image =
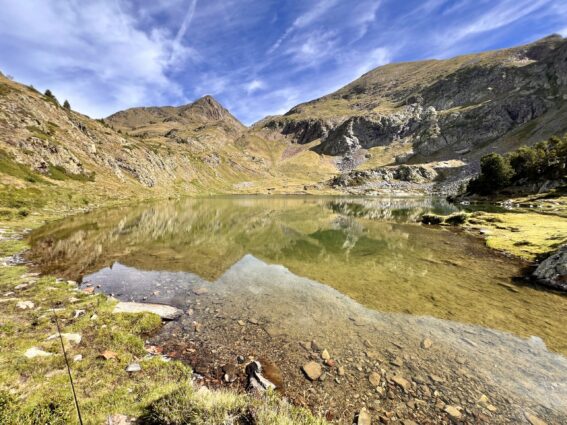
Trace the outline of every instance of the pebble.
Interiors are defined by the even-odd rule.
[[[457,420],[461,418],[462,416],[462,414],[458,408],[454,406],[449,406],[451,405],[447,406],[446,406],[444,410],[451,418]]]
[[[340,376],[344,376],[345,374],[345,370],[343,366],[340,366],[338,369],[338,375]]]
[[[381,381],[381,375],[375,372],[372,372],[369,376],[369,378],[368,378],[371,384],[375,387],[379,386]]]
[[[238,323],[240,326],[245,326],[245,322],[243,320],[239,320]]]
[[[372,421],[372,418],[370,414],[366,408],[362,408],[359,413],[358,415],[356,424],[359,425],[371,425]]]
[[[29,309],[33,309],[35,306],[35,304],[33,302],[29,301],[21,301],[16,304],[16,306],[19,308],[23,310]]]
[[[73,361],[76,362],[82,361],[83,357],[81,354],[78,354],[73,357]]]
[[[526,411],[525,413],[524,411],[524,415],[528,421],[531,425],[547,425],[546,422],[545,422],[536,416]]]
[[[45,357],[52,356],[53,354],[40,349],[36,347],[31,347],[31,348],[27,350],[24,354],[24,356],[30,359],[37,357]]]
[[[61,337],[65,340],[71,343],[78,344],[81,342],[82,338],[83,337],[79,334],[75,333],[60,333]],[[52,340],[59,338],[59,334],[53,334],[46,339],[49,340],[47,341]]]
[[[421,343],[421,347],[424,349],[430,349],[433,343],[432,342],[429,338],[425,338]]]
[[[25,283],[23,283],[18,285],[13,289],[18,290],[19,290],[27,288],[29,285]]]
[[[408,381],[404,378],[400,376],[394,376],[393,378],[392,376],[392,381],[400,387],[406,392],[408,392],[411,387],[411,385],[409,381]]]
[[[319,363],[312,361],[303,365],[302,369],[305,374],[309,380],[314,381],[318,380],[321,376],[323,372],[322,367]]]
[[[207,294],[209,292],[207,288],[201,287],[202,288],[197,288],[193,290],[193,293],[198,296]]]
[[[328,351],[326,350],[327,349],[323,350],[321,354],[321,358],[324,360],[329,360],[331,357]]]
[[[139,363],[132,363],[128,365],[126,369],[127,372],[132,373],[141,371],[141,367]]]

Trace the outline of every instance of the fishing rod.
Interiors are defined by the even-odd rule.
[[[75,389],[70,367],[61,332],[57,316],[55,312],[56,311],[52,311],[54,320],[56,325],[63,353],[66,366],[71,387],[75,405],[78,416],[79,424],[83,425],[81,413],[78,400]]]

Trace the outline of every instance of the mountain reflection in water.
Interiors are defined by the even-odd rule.
[[[506,331],[521,337],[540,337],[550,349],[567,354],[567,330],[563,322],[567,312],[567,300],[561,296],[514,284],[512,278],[519,275],[520,264],[485,248],[478,240],[452,231],[416,225],[417,217],[426,212],[449,213],[456,210],[455,206],[434,199],[254,198],[214,198],[187,200],[105,210],[69,218],[42,228],[32,234],[30,258],[44,272],[79,280],[117,262],[142,271],[190,272],[212,283],[248,254],[266,263],[282,265],[295,274],[332,287],[368,308],[383,312],[399,312],[417,316],[428,316]]]

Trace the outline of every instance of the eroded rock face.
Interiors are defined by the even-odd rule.
[[[563,291],[567,291],[567,245],[563,245],[554,253],[546,259],[538,266],[533,275],[536,280],[545,285]]]
[[[335,156],[350,155],[356,150],[389,145],[399,140],[409,142],[413,147],[413,156],[419,158],[428,157],[441,152],[448,159],[457,159],[465,152],[480,150],[526,124],[534,122],[533,127],[516,137],[527,138],[540,132],[540,138],[567,130],[567,126],[557,118],[567,96],[567,41],[559,36],[552,36],[526,46],[439,61],[428,61],[388,65],[375,69],[349,85],[332,94],[294,108],[285,115],[285,124],[276,116],[266,123],[267,127],[280,129],[283,134],[292,134],[299,144],[321,138],[317,152]],[[543,126],[533,120],[544,116],[552,118]],[[335,118],[318,119],[309,117],[323,116],[332,117],[337,110]]]

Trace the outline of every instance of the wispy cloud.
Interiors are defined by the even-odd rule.
[[[338,0],[318,0],[318,2],[312,7],[295,19],[292,25],[286,29],[284,33],[268,51],[269,54],[277,50],[286,39],[295,31],[303,29],[320,18],[334,6],[338,3]]]
[[[94,2],[63,0],[0,0],[0,70],[43,90],[50,87],[61,99],[68,98],[75,109],[98,118],[131,106],[186,103],[205,94],[212,94],[229,107],[243,122],[250,123],[266,115],[284,112],[296,104],[327,94],[374,68],[389,62],[436,58],[515,45],[558,31],[567,37],[567,2],[563,0],[363,0],[352,1],[326,0],[165,0],[150,2],[142,0],[99,0]]]

